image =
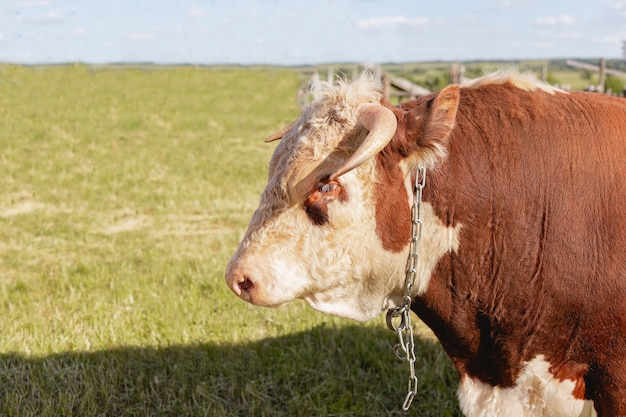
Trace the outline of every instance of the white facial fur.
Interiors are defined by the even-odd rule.
[[[392,293],[402,271],[402,256],[384,251],[375,233],[373,201],[366,196],[371,195],[372,181],[367,182],[357,176],[357,170],[343,176],[340,181],[349,195],[348,202],[333,201],[328,207],[330,221],[328,225],[316,225],[307,216],[300,203],[268,213],[256,213],[240,247],[228,267],[230,273],[235,270],[244,271],[254,283],[253,303],[273,306],[299,298],[306,300],[314,309],[362,321],[378,315],[385,307],[384,300],[388,293]],[[373,162],[358,170],[361,175],[373,170]]]
[[[346,202],[334,201],[328,207],[330,221],[329,225],[314,225],[299,203],[285,208],[282,204],[272,213],[256,213],[241,246],[229,265],[229,273],[242,270],[254,284],[251,301],[256,304],[274,306],[299,298],[306,300],[316,310],[361,321],[375,317],[385,310],[399,304],[403,294],[404,274],[408,249],[397,253],[385,250],[376,232],[376,216],[373,196],[374,161],[344,175],[339,179],[349,196]],[[458,249],[460,225],[453,229],[445,227],[437,217],[429,204],[423,204],[424,225],[422,239],[419,244],[420,257],[416,293],[425,293],[432,270],[444,253]],[[261,207],[257,210],[273,211],[270,207]]]

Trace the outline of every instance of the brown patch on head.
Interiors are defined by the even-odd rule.
[[[404,185],[404,180],[402,172],[398,165],[380,156],[377,161],[377,173],[378,181],[375,187],[374,194],[376,205],[376,231],[378,236],[381,240],[383,248],[393,252],[399,252],[410,242],[411,236],[411,217],[408,198]]]
[[[310,220],[316,225],[324,225],[329,223],[328,204],[333,201],[345,202],[347,199],[347,193],[338,181],[329,181],[328,178],[324,178],[317,183],[312,191],[308,195],[303,204],[306,213]]]

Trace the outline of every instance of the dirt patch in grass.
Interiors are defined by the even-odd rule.
[[[146,215],[127,215],[129,216],[124,216],[110,223],[96,227],[94,231],[107,235],[111,235],[139,230],[149,228],[153,225],[153,217]]]
[[[36,200],[30,192],[24,191],[5,196],[4,201],[0,201],[0,218],[8,218],[28,214],[37,211],[45,209],[46,205]]]

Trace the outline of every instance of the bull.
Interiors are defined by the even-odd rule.
[[[226,283],[237,296],[255,305],[274,307],[298,298],[320,311],[364,322],[402,304],[406,289],[405,267],[412,240],[413,186],[419,165],[428,173],[421,197],[421,236],[414,285],[410,287],[411,310],[433,330],[459,374],[459,405],[466,416],[626,416],[626,100],[602,95],[558,90],[527,74],[501,70],[462,85],[451,85],[432,95],[391,106],[370,76],[334,85],[320,81],[312,87],[314,101],[294,123],[267,139],[281,139],[269,164],[268,182],[239,247],[226,268]]]

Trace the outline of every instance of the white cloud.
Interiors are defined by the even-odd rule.
[[[619,1],[614,1],[609,7],[610,9],[618,11],[626,11],[626,1],[624,0],[617,0]]]
[[[155,35],[152,33],[132,33],[129,38],[134,41],[147,41],[155,39]]]
[[[570,15],[562,14],[555,17],[541,17],[535,19],[534,24],[540,26],[571,26],[576,24],[576,18]]]
[[[498,12],[501,11],[521,10],[528,9],[534,7],[534,3],[530,2],[522,1],[517,1],[505,0],[495,3],[493,3],[484,7],[483,10]]]
[[[621,1],[616,1],[611,4],[607,7],[607,11],[606,13],[609,17],[626,18],[626,0],[619,0]]]
[[[55,24],[64,22],[64,17],[62,13],[57,11],[51,11],[46,13],[33,16],[26,17],[24,21],[37,24]]]
[[[47,0],[26,0],[19,3],[19,6],[24,7],[46,7],[51,5],[51,2]]]
[[[626,31],[621,31],[623,32],[619,32],[608,34],[594,38],[593,41],[596,43],[615,45],[619,45],[626,37]]]
[[[388,16],[386,17],[378,17],[360,20],[356,22],[357,27],[364,29],[378,29],[388,27],[397,27],[401,26],[406,27],[423,28],[428,27],[429,19],[424,17],[410,18],[403,16]]]
[[[71,31],[72,35],[78,36],[82,35],[86,33],[86,29],[83,27],[78,27],[80,28],[75,28],[72,32]]]
[[[194,18],[203,18],[205,15],[205,13],[201,10],[197,8],[195,8],[189,11],[189,17]]]

